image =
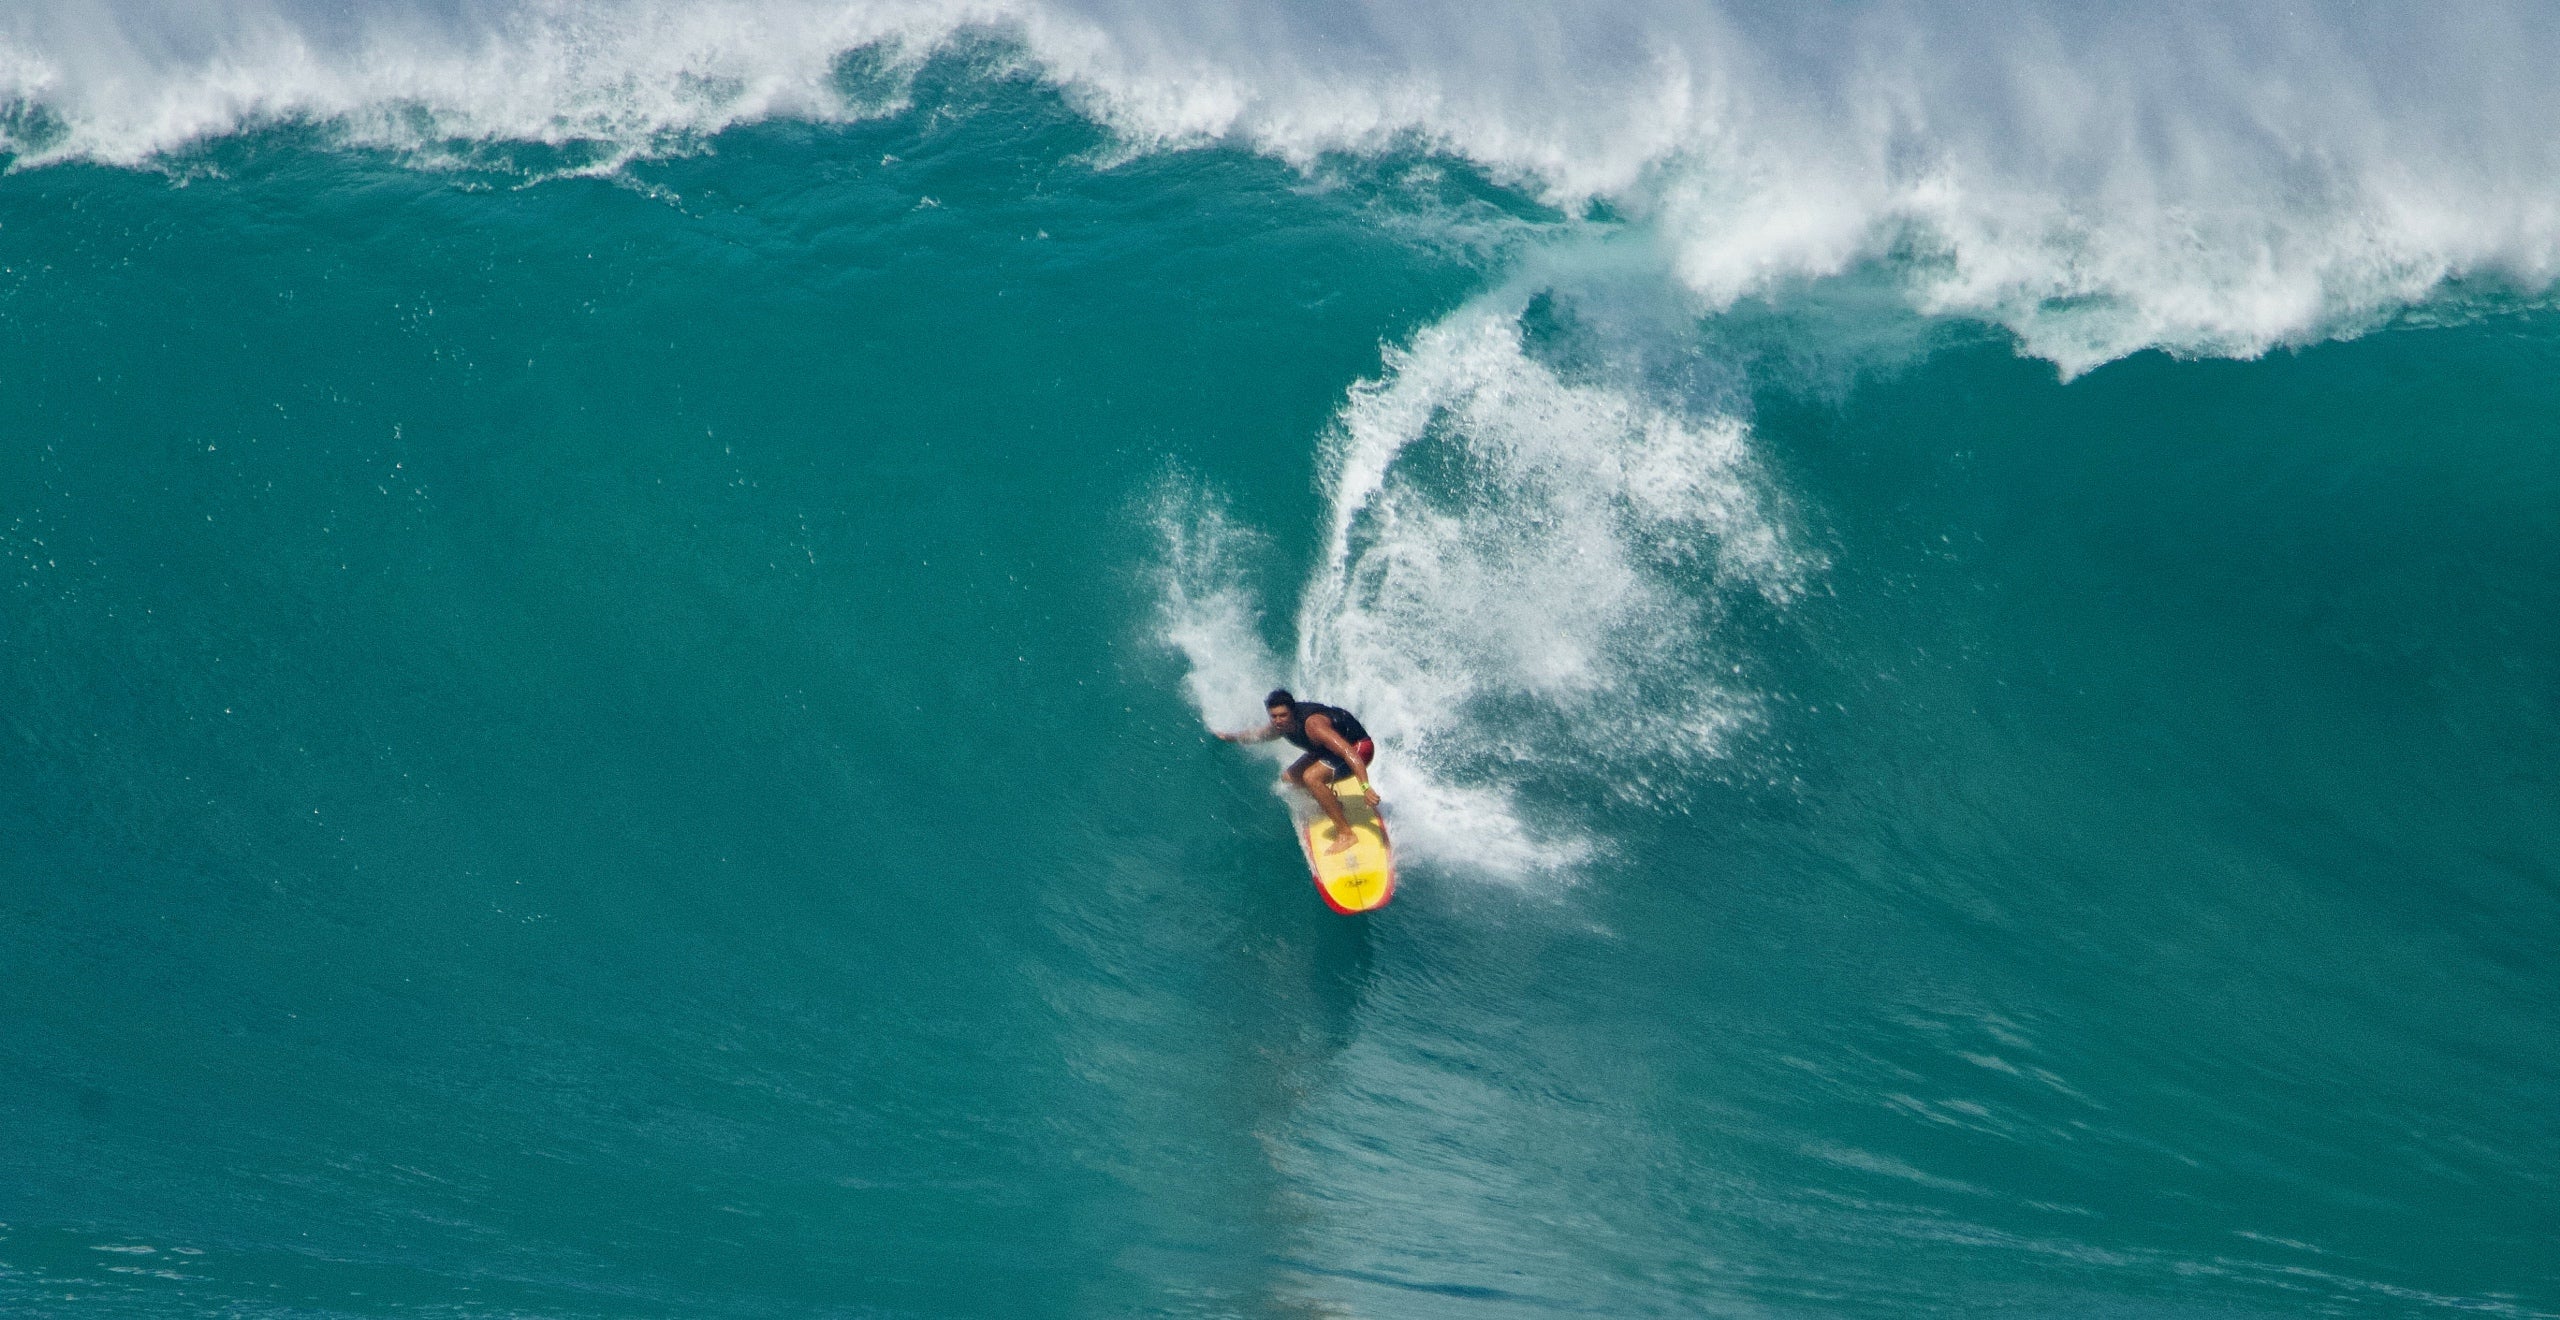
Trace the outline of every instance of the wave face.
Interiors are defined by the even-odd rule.
[[[0,29],[0,966],[0,1310],[119,1315],[2555,1315],[2560,905],[2557,314],[2546,305],[2560,233],[2552,27],[2531,7],[2255,15],[2215,8],[1306,6],[448,4],[20,7]],[[1264,759],[1215,743],[1279,683],[1363,713],[1406,863],[1396,905],[1352,923],[1310,894]]]

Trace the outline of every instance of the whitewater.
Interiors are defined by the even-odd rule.
[[[0,1309],[58,1315],[2558,1315],[2560,804],[2550,770],[2560,678],[2560,370],[2560,32],[2535,6],[1590,5],[508,2],[0,7],[0,1184]],[[1393,907],[1348,921],[1315,901],[1263,758],[1216,743],[1279,684],[1362,714],[1406,866]]]

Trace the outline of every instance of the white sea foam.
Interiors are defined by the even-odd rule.
[[[905,7],[716,4],[658,5],[528,3],[466,6],[459,13],[390,7],[328,22],[315,7],[278,4],[53,6],[17,13],[0,31],[0,96],[45,107],[55,133],[20,132],[14,146],[37,162],[74,157],[128,165],[237,129],[290,120],[331,124],[353,144],[417,148],[457,139],[595,143],[625,155],[742,123],[778,117],[843,118],[851,110],[831,79],[843,51],[916,37],[929,42],[952,28]]]
[[[0,6],[0,139],[26,163],[75,157],[129,164],[240,126],[287,119],[331,123],[355,141],[396,146],[483,139],[595,143],[607,162],[775,115],[840,120],[883,108],[841,85],[838,62],[856,48],[910,60],[960,32],[995,30],[1136,150],[1236,142],[1291,159],[1424,147],[1456,154],[1568,208],[1599,197],[1660,234],[1666,270],[1711,309],[1884,257],[1901,264],[1904,296],[1917,311],[1993,319],[2070,374],[2144,347],[2236,355],[2362,329],[2465,278],[2542,288],[2560,271],[2560,30],[2540,3],[2273,8],[2173,4],[2121,10],[2009,0],[1759,10],[1680,0],[1619,0],[1567,7],[1495,0],[1197,6],[1134,0],[487,0],[348,7],[308,0],[204,6],[167,0]]]
[[[1262,638],[1264,610],[1250,584],[1253,561],[1268,553],[1266,538],[1236,521],[1224,504],[1192,482],[1171,477],[1158,492],[1150,514],[1159,536],[1157,639],[1184,657],[1186,694],[1212,729],[1237,730],[1255,727],[1265,718],[1261,700],[1281,671],[1281,663]]]
[[[1217,507],[1194,500],[1159,506],[1167,569],[1163,637],[1189,657],[1191,695],[1211,721],[1252,719],[1258,692],[1272,681],[1357,709],[1383,749],[1378,774],[1408,855],[1484,875],[1567,874],[1601,845],[1568,814],[1529,809],[1530,788],[1574,780],[1635,798],[1728,751],[1731,734],[1754,719],[1754,696],[1731,687],[1714,626],[1732,597],[1790,600],[1819,564],[1790,543],[1736,418],[1684,415],[1632,381],[1573,379],[1537,359],[1523,340],[1521,299],[1507,292],[1464,309],[1387,354],[1385,374],[1353,389],[1327,441],[1327,539],[1296,614],[1296,654],[1285,677],[1261,647],[1258,611],[1231,565],[1241,535]]]

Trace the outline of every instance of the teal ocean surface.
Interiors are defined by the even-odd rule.
[[[402,6],[117,4],[0,11],[0,1313],[100,1317],[2135,1317],[2560,1316],[2560,184],[2560,33],[2544,9],[1729,8],[686,5],[454,2]],[[1317,901],[1262,755],[1215,742],[1284,682],[1369,724],[1404,863],[1393,906],[1349,920]]]

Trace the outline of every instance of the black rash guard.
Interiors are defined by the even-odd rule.
[[[1282,735],[1287,742],[1304,751],[1313,752],[1330,760],[1336,759],[1332,753],[1316,744],[1305,730],[1306,719],[1316,715],[1325,716],[1345,742],[1355,745],[1371,737],[1355,716],[1341,708],[1309,702],[1293,703],[1290,721]],[[1347,772],[1349,767],[1337,767]]]

